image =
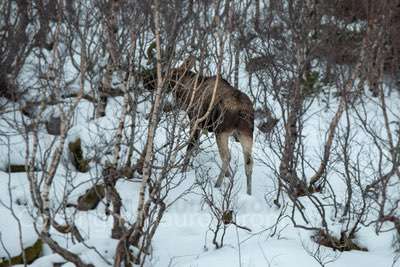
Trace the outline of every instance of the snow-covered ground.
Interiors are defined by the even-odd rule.
[[[368,227],[362,227],[357,234],[357,242],[362,246],[367,248],[368,252],[355,251],[339,252],[327,248],[321,247],[311,240],[312,231],[294,227],[290,219],[291,203],[281,217],[281,210],[271,203],[276,193],[276,177],[263,162],[268,151],[265,144],[268,140],[257,131],[254,150],[253,195],[249,197],[245,192],[245,177],[240,146],[231,139],[232,166],[236,171],[232,210],[236,213],[236,224],[250,228],[251,232],[230,225],[227,230],[223,247],[217,250],[212,243],[212,234],[209,229],[211,218],[208,208],[203,202],[197,187],[182,197],[167,210],[156,233],[151,257],[148,264],[155,267],[176,266],[274,266],[284,267],[301,266],[307,267],[320,266],[312,256],[318,250],[324,262],[334,261],[329,266],[353,266],[375,267],[391,266],[395,252],[392,246],[393,232],[376,234],[372,225]],[[37,237],[31,221],[35,216],[30,199],[28,179],[24,173],[6,173],[4,168],[10,164],[24,164],[25,143],[23,137],[15,133],[8,139],[2,137],[0,147],[1,152],[0,161],[0,232],[1,236],[0,257],[14,256],[20,254],[20,233],[16,218],[20,221],[22,243],[25,247],[32,245]],[[112,265],[114,253],[117,241],[110,239],[112,219],[104,214],[105,205],[101,202],[97,209],[87,212],[79,211],[71,215],[86,241],[86,245],[76,244],[62,236],[55,236],[58,242],[81,256],[83,260],[91,262],[97,267]],[[89,121],[93,107],[88,103],[83,101],[78,107],[74,124],[68,135],[72,141],[77,135],[82,138],[85,156],[91,155],[90,148],[104,140],[109,141],[118,122],[122,99],[117,98],[109,103],[106,117],[93,121]],[[72,202],[92,184],[92,179],[101,173],[97,165],[92,164],[89,173],[70,172],[66,153],[57,173],[51,193],[53,208],[59,204],[67,179],[73,178],[72,184],[76,185],[68,201]],[[305,141],[310,152],[310,161],[317,165],[322,149],[326,130],[336,105],[327,113],[315,103],[305,126]],[[122,198],[124,217],[133,222],[137,204],[140,181],[120,179],[116,186]],[[211,176],[217,176],[220,162],[214,137],[210,135],[201,145],[202,150],[196,155],[194,164],[210,171]],[[168,200],[173,201],[180,194],[195,183],[199,174],[192,169],[185,174],[186,177],[180,186],[169,193]],[[50,249],[45,247],[42,257],[29,266],[45,267],[61,261],[60,257],[51,253]],[[301,199],[305,213],[309,221],[309,226],[320,226],[319,214],[307,199]],[[339,234],[342,224],[333,215],[333,210],[326,208],[329,228]],[[329,178],[332,186],[338,193],[338,198],[344,198],[345,185],[343,181],[334,176]],[[53,137],[41,133],[40,138],[43,148],[49,145]],[[377,107],[371,102],[369,114],[378,114]],[[368,140],[360,133],[356,138],[367,144]],[[398,110],[395,100],[387,104],[394,110]],[[5,125],[2,119],[2,128],[12,130],[11,125]],[[324,195],[315,194],[323,202]],[[144,143],[145,134],[142,134],[140,142]],[[8,117],[18,118],[18,112]],[[218,196],[219,190],[215,189],[212,193]],[[296,214],[296,218],[302,223],[300,215]],[[164,137],[159,136],[158,142],[162,142]],[[9,209],[11,202],[14,214]],[[140,125],[143,130],[147,125]],[[272,164],[279,164],[278,160]]]

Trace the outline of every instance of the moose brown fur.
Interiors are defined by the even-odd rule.
[[[250,99],[246,94],[235,88],[222,78],[215,76],[207,77],[201,76],[191,71],[195,62],[194,58],[190,57],[179,67],[174,69],[165,75],[165,87],[168,92],[172,94],[174,102],[174,106],[186,112],[190,120],[190,129],[191,137],[187,149],[185,160],[185,167],[189,162],[190,157],[200,137],[202,130],[215,133],[217,143],[222,163],[221,171],[215,185],[217,187],[221,186],[224,176],[230,176],[229,165],[231,158],[228,143],[230,136],[234,136],[236,140],[241,143],[244,157],[245,171],[247,179],[247,193],[251,195],[251,184],[253,163],[252,154],[253,135],[254,125],[254,112],[253,105]],[[144,78],[144,86],[150,90],[155,90],[156,78],[153,74]]]

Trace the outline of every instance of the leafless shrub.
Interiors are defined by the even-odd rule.
[[[65,259],[79,266],[91,266],[55,240],[51,234],[56,233],[77,243],[85,243],[86,236],[75,220],[76,212],[97,208],[101,202],[106,208],[99,216],[111,216],[113,220],[112,232],[104,234],[118,240],[115,266],[138,264],[144,265],[152,251],[152,241],[165,212],[174,201],[168,202],[167,197],[186,177],[181,172],[186,163],[181,159],[182,151],[188,144],[187,120],[168,103],[166,77],[188,54],[197,57],[196,73],[203,76],[220,75],[237,88],[243,84],[241,65],[245,64],[248,75],[248,91],[256,107],[256,124],[263,135],[258,136],[263,152],[257,156],[259,163],[264,165],[276,185],[274,201],[269,192],[267,198],[283,211],[280,217],[289,218],[295,227],[317,232],[314,242],[340,250],[355,249],[357,233],[364,227],[373,225],[377,234],[389,230],[399,233],[399,195],[391,192],[399,192],[400,119],[396,109],[390,106],[387,95],[398,88],[399,50],[398,1],[307,1],[292,0],[288,1],[154,1],[34,1],[19,0],[0,2],[0,116],[21,111],[22,119],[3,118],[13,128],[12,134],[1,129],[0,136],[22,135],[25,143],[25,165],[32,203],[31,215],[42,240]],[[233,201],[236,193],[231,178],[221,190],[213,189],[210,183],[213,178],[209,173],[202,173],[204,179],[196,184],[213,219],[210,227],[215,248],[222,247],[228,226],[249,231],[236,223]],[[80,129],[74,129],[82,112],[81,106],[90,107],[87,115],[93,135],[106,132],[101,121],[109,117],[116,101],[120,112],[105,136],[95,144],[85,144],[83,137],[75,158],[76,170],[66,155]],[[121,180],[141,178],[135,220],[124,215],[125,201],[116,187]],[[312,130],[324,132],[320,151],[314,152],[308,142],[309,120],[317,103],[330,114],[326,126]],[[154,77],[156,92],[152,94],[141,89],[140,82],[149,70]],[[310,252],[322,267],[337,257],[335,253],[324,256],[319,246]],[[65,183],[57,199],[50,198],[60,172]],[[331,184],[334,178],[345,184],[345,192],[338,192]],[[328,221],[342,225],[340,233],[334,232]],[[156,139],[156,131],[164,131],[167,141]],[[317,211],[317,222],[309,220],[309,210]],[[79,165],[89,178],[80,182]],[[358,140],[357,135],[365,136],[368,146]],[[75,191],[81,193],[75,204],[73,200]],[[46,130],[51,136],[42,144]],[[152,108],[144,111],[142,106],[150,103]],[[379,107],[371,118],[371,107]],[[156,52],[147,53],[150,45]],[[150,113],[146,122],[143,112]],[[222,50],[224,54],[223,65],[220,59]]]

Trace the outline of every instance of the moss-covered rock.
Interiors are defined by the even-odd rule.
[[[27,263],[31,263],[35,260],[40,256],[42,249],[43,243],[39,238],[32,246],[24,249]],[[24,264],[23,259],[22,252],[20,255],[10,258],[12,259],[2,258],[0,260],[0,267],[5,267],[12,266],[18,264]]]
[[[60,135],[61,133],[61,118],[59,117],[51,117],[45,124],[47,132],[52,135]]]
[[[11,164],[6,168],[7,172],[15,173],[20,172],[26,172],[26,170],[25,165]]]
[[[357,244],[352,237],[347,236],[345,233],[341,233],[341,235],[340,239],[331,235],[324,230],[320,229],[322,230],[316,232],[312,237],[313,240],[320,245],[332,248],[334,250],[338,250],[342,252],[345,251],[359,250],[360,251],[368,251],[368,249]]]
[[[126,167],[123,167],[120,171],[121,176],[123,176],[127,178],[128,179],[134,178],[133,177],[135,171],[134,168],[133,168],[129,166],[124,166]]]
[[[157,83],[157,78],[156,69],[152,68],[150,69],[144,69],[140,74],[140,76],[143,82],[143,88],[149,91],[153,91],[156,89]]]
[[[82,211],[86,211],[90,210],[95,209],[100,201],[104,198],[105,194],[105,189],[103,184],[98,184],[87,190],[83,195],[78,198],[77,209]]]
[[[319,79],[319,73],[315,71],[311,71],[311,72],[306,73],[305,77],[303,78],[301,82],[302,86],[302,92],[304,97],[311,97],[317,95],[321,92],[322,87],[321,83]]]
[[[83,157],[83,153],[81,145],[81,139],[79,138],[74,141],[75,142],[71,142],[67,145],[70,151],[71,161],[75,168],[80,172],[87,172],[89,169],[89,160],[88,160]]]
[[[27,169],[25,165],[21,164],[11,164],[9,165],[8,165],[3,168],[1,168],[2,171],[10,173],[16,173],[25,172],[29,171],[29,166]],[[33,171],[38,171],[40,170],[36,167],[35,166]]]

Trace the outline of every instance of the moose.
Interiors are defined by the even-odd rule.
[[[174,102],[173,106],[181,110],[185,111],[189,118],[190,124],[190,137],[188,142],[184,164],[184,169],[188,164],[191,156],[199,141],[202,131],[214,132],[222,164],[221,171],[214,186],[219,188],[222,183],[224,176],[231,176],[230,169],[230,161],[231,157],[229,149],[229,137],[233,136],[237,142],[241,144],[244,157],[245,171],[247,179],[247,194],[251,195],[251,189],[253,162],[252,153],[254,122],[254,111],[253,104],[249,97],[244,93],[230,85],[227,81],[217,75],[208,77],[200,75],[192,71],[196,61],[195,57],[189,56],[180,67],[175,68],[164,74],[164,89],[166,93],[171,94]],[[152,73],[144,76],[143,83],[145,89],[152,91],[156,89],[156,75],[153,71]]]

